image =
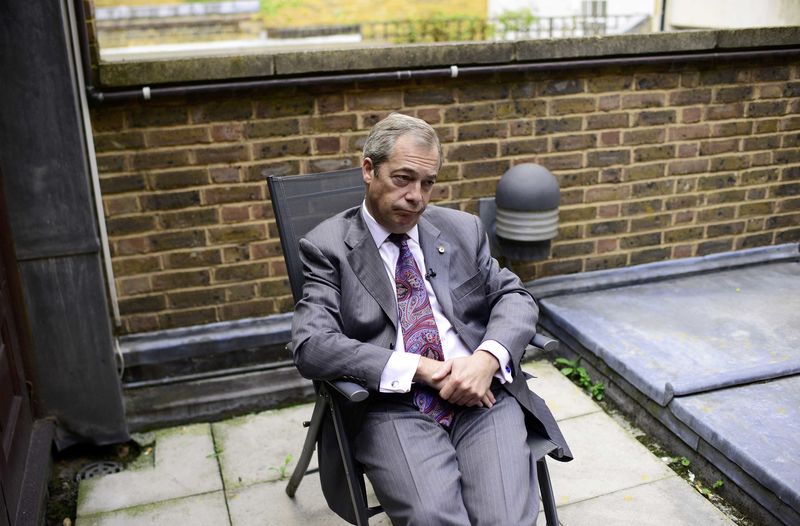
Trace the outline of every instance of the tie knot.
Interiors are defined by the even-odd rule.
[[[387,239],[398,246],[401,246],[402,243],[408,239],[408,235],[404,233],[393,233],[389,235]]]

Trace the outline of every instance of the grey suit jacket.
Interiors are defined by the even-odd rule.
[[[361,216],[360,206],[341,213],[323,222],[300,241],[300,252],[304,267],[303,297],[296,305],[292,328],[295,362],[302,376],[317,380],[348,379],[375,391],[379,389],[381,374],[393,350],[397,328],[397,312],[395,296],[377,248]],[[490,255],[487,238],[477,217],[471,214],[429,205],[419,222],[420,243],[427,266],[437,274],[430,281],[443,312],[468,348],[475,349],[486,339],[496,340],[509,350],[514,382],[504,385],[525,410],[529,430],[552,441],[558,448],[550,455],[559,460],[570,460],[572,455],[552,415],[543,400],[529,390],[520,363],[524,349],[534,335],[538,313],[535,303],[516,275],[500,267]],[[323,473],[330,460],[324,432],[319,451],[323,490],[346,486],[335,472]],[[351,427],[357,427],[358,417],[351,419]]]

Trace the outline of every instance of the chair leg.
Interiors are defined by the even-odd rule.
[[[308,429],[300,457],[286,487],[286,492],[289,497],[293,498],[300,483],[306,472],[314,452],[319,434],[322,421],[325,414],[328,408],[329,402],[327,398],[320,396],[315,403]]]
[[[546,457],[542,457],[537,462],[537,473],[541,496],[545,513],[546,521],[547,526],[559,526],[557,515],[556,506],[552,487],[546,462]]]
[[[338,404],[331,400],[329,407],[334,425],[340,451],[343,461],[345,473],[352,504],[355,514],[356,522],[357,526],[368,526],[368,510],[366,502],[366,497],[353,461],[350,445],[344,427],[342,416]],[[336,396],[326,390],[322,396]]]

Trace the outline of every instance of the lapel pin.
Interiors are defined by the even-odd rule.
[[[443,245],[439,245],[438,247],[438,251],[440,254],[444,254],[445,250],[445,247]]]

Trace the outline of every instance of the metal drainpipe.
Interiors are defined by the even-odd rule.
[[[96,102],[126,101],[139,99],[150,100],[156,97],[164,97],[206,93],[233,92],[244,90],[329,84],[376,82],[415,79],[447,78],[504,73],[548,72],[584,68],[595,68],[611,66],[649,65],[676,62],[697,62],[701,61],[758,59],[800,55],[800,48],[794,48],[691,53],[573,60],[463,67],[454,65],[446,68],[343,74],[220,82],[159,87],[142,86],[134,90],[100,91],[87,86],[88,95]]]
[[[84,133],[84,139],[89,160],[90,176],[94,195],[96,217],[101,240],[101,250],[106,274],[106,278],[115,326],[119,327],[121,323],[118,298],[113,269],[111,259],[99,178],[93,139],[93,133],[88,109],[87,92],[84,83],[84,77],[85,65],[82,59],[82,52],[84,47],[80,45],[78,34],[78,23],[73,3],[67,1],[67,7],[73,57],[75,63],[83,66],[83,68],[76,68],[75,74],[77,79]],[[85,32],[85,19],[82,26]]]

